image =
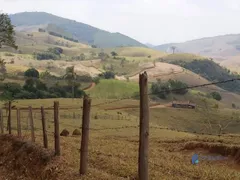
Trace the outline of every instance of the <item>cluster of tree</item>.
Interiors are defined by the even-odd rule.
[[[230,72],[231,71],[227,69],[222,67],[218,64],[213,61],[207,59],[205,60],[195,60],[191,61],[177,60],[168,61],[168,63],[173,63],[171,64],[179,65],[205,78],[210,81],[214,82],[215,81],[221,81],[238,78],[238,76],[237,75]],[[218,84],[216,85],[226,90],[234,92],[239,92],[240,90],[240,81],[235,81],[231,82]]]
[[[109,57],[109,55],[107,53],[101,52],[98,54],[98,58],[99,58],[103,61],[108,59]]]
[[[114,51],[112,51],[111,54],[114,58],[115,59],[117,55],[118,57],[118,54]]]
[[[186,94],[188,92],[187,87],[188,87],[187,84],[186,84],[182,82],[177,80],[172,80],[170,78],[167,82],[163,82],[159,79],[158,78],[157,82],[152,83],[151,88],[151,93],[159,98],[164,99],[166,99],[170,93],[172,93],[182,95]]]
[[[104,72],[98,75],[100,78],[107,79],[114,79],[115,77],[115,73],[111,71],[107,71],[105,72]]]
[[[61,56],[59,56],[63,53],[63,49],[58,47],[53,47],[55,48],[49,48],[47,52],[43,52],[35,53],[33,54],[35,59],[40,60],[56,60],[61,58]]]
[[[212,92],[208,95],[210,95],[210,97],[218,101],[221,101],[222,99],[222,98],[219,92]]]
[[[51,35],[58,37],[60,37],[73,42],[80,42],[77,40],[69,37],[63,36],[62,35],[55,32],[49,31],[48,33]]]
[[[86,58],[85,54],[83,53],[82,53],[78,56],[74,56],[73,55],[72,60],[85,60]]]
[[[48,86],[47,84],[41,81],[39,72],[35,69],[31,68],[24,72],[25,80],[25,82],[23,86],[17,83],[3,83],[0,85],[0,89],[4,92],[0,95],[1,99],[9,100],[18,99],[31,99],[58,98],[69,98],[73,97],[77,98],[81,98],[85,93],[84,91],[80,90],[80,83],[75,82],[74,83],[72,78],[71,80],[70,72],[65,76],[67,84],[65,85],[60,85],[58,82],[53,84],[52,86]],[[46,72],[46,74],[41,76],[47,78],[50,74]]]

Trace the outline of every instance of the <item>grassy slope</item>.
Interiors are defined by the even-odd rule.
[[[133,96],[134,93],[139,91],[138,88],[138,84],[133,82],[129,82],[117,80],[101,80],[99,84],[95,86],[92,90],[88,91],[88,93],[92,96],[90,97],[105,99],[112,99],[125,98]]]

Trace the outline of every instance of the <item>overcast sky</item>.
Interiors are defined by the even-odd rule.
[[[240,0],[0,0],[0,8],[3,12],[12,14],[14,13],[28,11],[42,11],[54,14],[63,17],[71,19],[91,25],[111,32],[119,32],[136,39],[144,43],[148,42],[156,45],[165,43],[176,42],[182,42],[188,40],[211,36],[235,33],[240,33],[240,25],[239,21],[240,13]]]

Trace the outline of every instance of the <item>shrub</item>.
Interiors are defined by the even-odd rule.
[[[220,94],[221,93],[215,92],[211,92],[210,94],[212,98],[218,101],[220,101],[222,98]]]
[[[60,56],[55,54],[51,52],[43,52],[39,53],[36,53],[34,54],[34,58],[38,60],[51,60],[49,59],[55,60],[60,59]]]
[[[166,83],[161,82],[161,80],[157,80],[159,81],[152,83],[151,90],[152,94],[153,94],[162,99],[166,99],[168,94],[170,93],[169,90],[169,83],[166,82]]]
[[[55,47],[54,48],[50,48],[49,47],[48,52],[58,55],[59,55],[63,53],[63,49],[59,47]]]
[[[21,92],[16,94],[14,97],[16,99],[36,99],[37,97],[35,93],[23,90]]]
[[[172,92],[176,94],[179,94],[183,95],[187,93],[188,91],[186,88],[188,87],[187,84],[184,83],[180,81],[176,80],[171,80],[171,78],[168,82],[170,86],[171,89],[180,89]]]
[[[100,79],[101,78],[108,79],[114,79],[115,77],[115,73],[110,71],[106,71],[106,72],[99,74]]]

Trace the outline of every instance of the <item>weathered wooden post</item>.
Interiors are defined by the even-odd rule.
[[[1,108],[0,111],[0,122],[1,130],[1,134],[4,134],[4,127],[3,116],[3,112]]]
[[[11,101],[9,101],[8,106],[8,117],[7,128],[9,132],[10,135],[11,133],[12,128],[11,125],[11,108],[12,110],[11,105]]]
[[[59,125],[59,103],[60,102],[56,101],[54,103],[54,132],[55,136],[54,134],[55,140],[55,154],[56,156],[60,156],[61,152],[60,151],[60,140]]]
[[[145,71],[144,73],[139,75],[140,98],[140,122],[139,141],[139,149],[138,168],[138,172],[139,180],[147,180],[149,179],[148,174],[148,158],[149,138],[149,110],[148,91],[148,79],[147,74]]]
[[[35,142],[35,138],[34,127],[33,116],[32,112],[32,108],[33,107],[29,106],[29,116],[31,131],[31,136],[32,142]]]
[[[83,175],[87,173],[88,155],[88,151],[89,133],[89,129],[90,117],[91,99],[89,99],[89,97],[85,95],[83,101],[83,108],[82,125],[82,132],[81,147],[80,164],[80,175]]]
[[[43,132],[43,138],[44,148],[48,148],[48,142],[47,133],[46,126],[46,122],[44,108],[42,105],[41,109],[41,113],[42,125],[43,130],[42,128]]]
[[[17,108],[17,127],[18,137],[19,137],[23,136],[21,134],[21,125],[20,114],[20,110],[21,109]]]

